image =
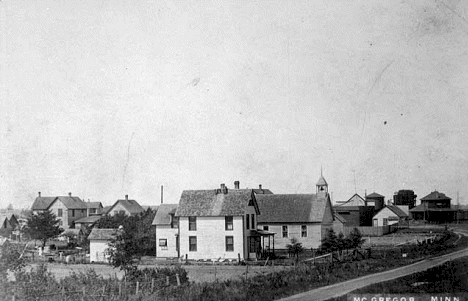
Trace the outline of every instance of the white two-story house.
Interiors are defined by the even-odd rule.
[[[254,191],[250,189],[239,189],[239,182],[235,181],[235,189],[229,189],[222,183],[219,189],[203,190],[185,190],[182,194],[175,215],[179,220],[179,255],[188,259],[209,259],[213,260],[236,259],[242,260],[255,259],[261,254],[262,242],[262,236],[268,235],[257,230],[257,222],[260,212],[256,200]]]

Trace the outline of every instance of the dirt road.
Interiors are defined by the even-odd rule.
[[[355,290],[369,285],[394,279],[429,269],[442,264],[448,261],[463,257],[468,256],[468,249],[464,249],[456,252],[424,260],[410,265],[387,271],[362,277],[328,286],[315,289],[299,294],[288,297],[280,300],[285,301],[320,301],[338,297],[349,293]],[[468,232],[465,230],[459,230],[458,233],[468,236]]]

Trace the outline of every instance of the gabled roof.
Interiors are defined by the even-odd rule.
[[[96,215],[92,216],[84,217],[80,219],[79,219],[74,222],[76,225],[76,223],[93,224],[98,221],[101,217],[102,216]]]
[[[238,216],[244,214],[250,200],[254,200],[253,204],[257,213],[260,214],[256,201],[255,202],[256,197],[252,189],[227,189],[226,193],[224,193],[218,189],[213,189],[209,190],[183,190],[178,207],[176,211],[176,216]]]
[[[171,223],[171,219],[170,215],[175,213],[178,206],[178,204],[160,204],[154,218],[152,225],[170,225]]]
[[[122,205],[130,214],[137,214],[143,212],[144,210],[135,200],[127,199],[119,199],[107,211],[107,212],[111,212],[114,207],[118,204]]]
[[[392,211],[392,212],[400,218],[404,218],[409,216],[403,211],[403,210],[398,207],[394,205],[390,205],[383,208],[377,212],[374,216],[378,214],[384,210],[388,208],[388,210]]]
[[[58,196],[56,197],[37,197],[34,202],[32,206],[32,210],[48,210],[51,205],[56,201],[58,200],[62,202],[68,209],[87,209],[86,205],[79,197],[73,196]]]
[[[88,208],[92,208],[90,209],[94,208],[96,209],[103,208],[102,203],[100,202],[85,202],[85,203],[87,207]]]
[[[257,201],[261,214],[258,218],[258,223],[275,223],[322,222],[325,212],[327,206],[328,198],[321,198],[314,194],[272,194],[270,195],[257,195]]]
[[[384,198],[386,197],[375,192],[372,193],[366,196],[366,198]]]
[[[355,193],[353,196],[346,201],[344,202],[337,202],[337,205],[335,206],[365,206],[365,201],[359,194]]]
[[[72,196],[58,196],[57,198],[53,203],[58,200],[62,202],[68,209],[87,209],[87,207],[85,203],[78,197]],[[49,206],[50,207],[52,204]]]
[[[443,193],[436,191],[434,191],[422,198],[421,199],[422,201],[433,200],[451,200],[451,198],[447,196]]]
[[[36,198],[31,208],[33,210],[47,210],[52,203],[54,202],[57,197],[36,197]]]
[[[114,229],[103,229],[93,228],[91,232],[88,237],[89,240],[109,240],[116,236],[118,230]]]

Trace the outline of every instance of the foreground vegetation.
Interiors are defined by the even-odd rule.
[[[74,273],[58,281],[43,265],[30,272],[25,272],[20,267],[16,272],[16,283],[8,283],[2,273],[1,289],[5,293],[0,295],[6,296],[4,300],[11,300],[11,295],[15,294],[18,300],[33,300],[40,296],[41,300],[96,300],[100,298],[107,300],[210,300],[272,300],[288,296],[319,287],[343,281],[409,264],[428,256],[448,252],[467,244],[464,239],[456,246],[452,244],[458,237],[452,233],[447,232],[439,240],[431,244],[423,244],[396,249],[372,251],[370,258],[358,260],[354,257],[341,262],[324,262],[313,265],[301,263],[290,269],[278,271],[268,274],[210,283],[191,283],[187,277],[187,272],[181,267],[158,269],[135,270],[128,274],[124,282],[114,278],[104,278],[91,270],[80,273]],[[15,269],[10,264],[9,269]],[[169,276],[169,285],[166,284]]]

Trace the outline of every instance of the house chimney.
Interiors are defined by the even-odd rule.
[[[38,192],[38,197],[41,197],[41,192]]]
[[[72,193],[70,192],[68,194],[70,198],[72,195]]]
[[[239,181],[235,181],[234,183],[235,189],[239,189],[240,183]]]
[[[125,195],[125,200],[129,201],[128,200],[128,195]]]
[[[259,184],[259,189],[262,190],[262,184]]]

